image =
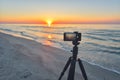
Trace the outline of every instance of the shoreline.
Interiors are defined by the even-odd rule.
[[[81,59],[81,60],[86,62],[87,63],[101,68],[112,72],[120,75],[120,72],[116,70],[107,68],[107,67],[102,66],[98,64],[86,61],[85,59]]]
[[[5,34],[0,32],[0,38],[1,38],[0,40],[4,42],[3,40],[9,41],[9,45],[6,43],[8,42],[4,43],[1,44],[5,45],[3,44],[7,45],[9,46],[7,46],[4,46],[4,48],[5,50],[7,47],[9,51],[10,47],[8,47],[11,46],[12,48],[12,46],[16,47],[15,49],[19,51],[17,52],[21,52],[26,56],[28,57],[26,58],[33,59],[31,60],[36,61],[35,64],[37,68],[41,66],[39,66],[37,65],[43,65],[43,67],[41,70],[44,69],[43,71],[45,70],[44,74],[45,73],[51,72],[50,73],[52,72],[55,74],[53,75],[52,73],[52,77],[53,76],[57,75],[58,78],[60,73],[56,73],[57,71],[60,72],[63,68],[66,62],[70,55],[70,54],[67,53],[69,52],[60,49],[49,46],[43,45],[39,43],[32,40],[26,39],[19,37],[12,36],[8,34]],[[83,62],[85,66],[86,72],[88,73],[88,77],[90,77],[89,80],[119,80],[120,78],[119,76],[120,74],[115,73],[111,71],[105,70],[107,69],[102,69],[102,68],[96,65],[92,65],[87,62],[83,61]],[[78,75],[80,70],[78,70],[80,68],[77,68],[77,74]],[[38,60],[44,62],[41,64],[36,60]],[[43,59],[39,60],[39,58],[37,57],[41,57]],[[0,50],[2,51],[2,46],[0,46],[1,48]],[[22,50],[18,50],[21,48],[22,48]],[[41,54],[37,54],[40,52],[41,52]],[[50,58],[50,60],[46,60],[49,58]],[[32,62],[28,62],[31,64],[32,64]],[[50,79],[53,80],[57,80],[55,79]],[[49,75],[45,75],[49,77]],[[22,59],[18,60],[21,61],[21,60]],[[48,67],[46,68],[44,68],[44,67]],[[43,80],[44,80],[44,76],[45,77],[44,75]],[[78,80],[80,79],[78,78],[77,78]],[[29,52],[30,49],[30,54]],[[1,61],[1,56],[0,59]],[[47,66],[49,65],[50,67]],[[13,54],[12,52],[11,54]],[[18,55],[17,57],[19,57]],[[23,62],[22,64],[24,64]],[[79,76],[76,76],[78,77],[79,77]],[[24,50],[25,49],[27,50]],[[4,54],[4,51],[3,52]],[[6,53],[7,55],[7,52]],[[14,58],[13,59],[14,61]],[[24,59],[23,60],[24,62]],[[61,65],[62,64],[64,65]],[[55,66],[57,67],[54,67]],[[58,69],[55,69],[56,68]],[[34,69],[33,70],[34,72]]]
[[[92,65],[94,65],[104,69],[115,73],[120,74],[120,72],[114,69],[111,69],[98,64],[90,62],[84,59],[81,59],[84,61]],[[19,37],[21,38],[30,40],[35,41],[35,40],[31,38],[26,36],[27,37],[23,36],[22,37],[22,33],[21,35],[19,34],[20,35],[16,34],[15,35],[13,34],[6,34],[8,33],[0,30],[1,31],[0,34],[2,32],[4,34],[10,35],[16,37],[20,38]],[[35,42],[37,42],[44,46],[46,46],[56,48],[61,49],[68,52],[69,53],[71,52],[67,50],[66,50],[63,48],[61,48],[53,46],[43,44],[37,41]]]

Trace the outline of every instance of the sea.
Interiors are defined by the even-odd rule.
[[[0,32],[2,32],[19,37],[20,37],[33,40],[38,42],[44,45],[46,45],[59,48],[69,52],[70,52],[71,56],[73,54],[69,51],[71,51],[73,47],[72,41],[64,41],[63,38],[63,34],[66,32],[72,32],[77,31],[81,33],[82,35],[82,40],[78,42],[80,42],[80,44],[78,46],[79,50],[78,53],[78,57],[79,57],[83,60],[93,65],[99,66],[100,67],[114,72],[120,74],[120,24],[55,24],[49,27],[49,26],[42,24],[0,24]]]

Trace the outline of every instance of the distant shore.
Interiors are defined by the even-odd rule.
[[[0,80],[58,80],[58,78],[62,70],[68,59],[71,54],[63,50],[56,48],[48,46],[43,45],[37,42],[31,40],[18,37],[13,36],[6,34],[0,32]],[[88,80],[120,80],[120,74],[114,73],[116,72],[109,71],[97,66],[89,64],[90,63],[84,62],[83,62],[86,72],[88,76]],[[78,65],[76,67],[76,76],[75,80],[79,80],[82,79],[82,78]],[[67,80],[67,71],[65,75],[66,76],[62,79],[64,80]]]

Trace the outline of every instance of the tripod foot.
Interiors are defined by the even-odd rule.
[[[61,74],[58,80],[62,80],[61,79],[63,76],[65,72],[69,66],[71,62],[71,57],[70,57],[67,62],[62,72],[61,73]]]
[[[78,62],[81,70],[82,72],[82,74],[84,78],[84,80],[88,80],[84,67],[81,60],[79,59],[81,58],[78,58]]]

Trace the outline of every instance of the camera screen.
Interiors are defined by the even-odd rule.
[[[64,33],[64,41],[72,41],[76,38],[76,34],[74,33],[70,33],[66,32],[68,33]]]

